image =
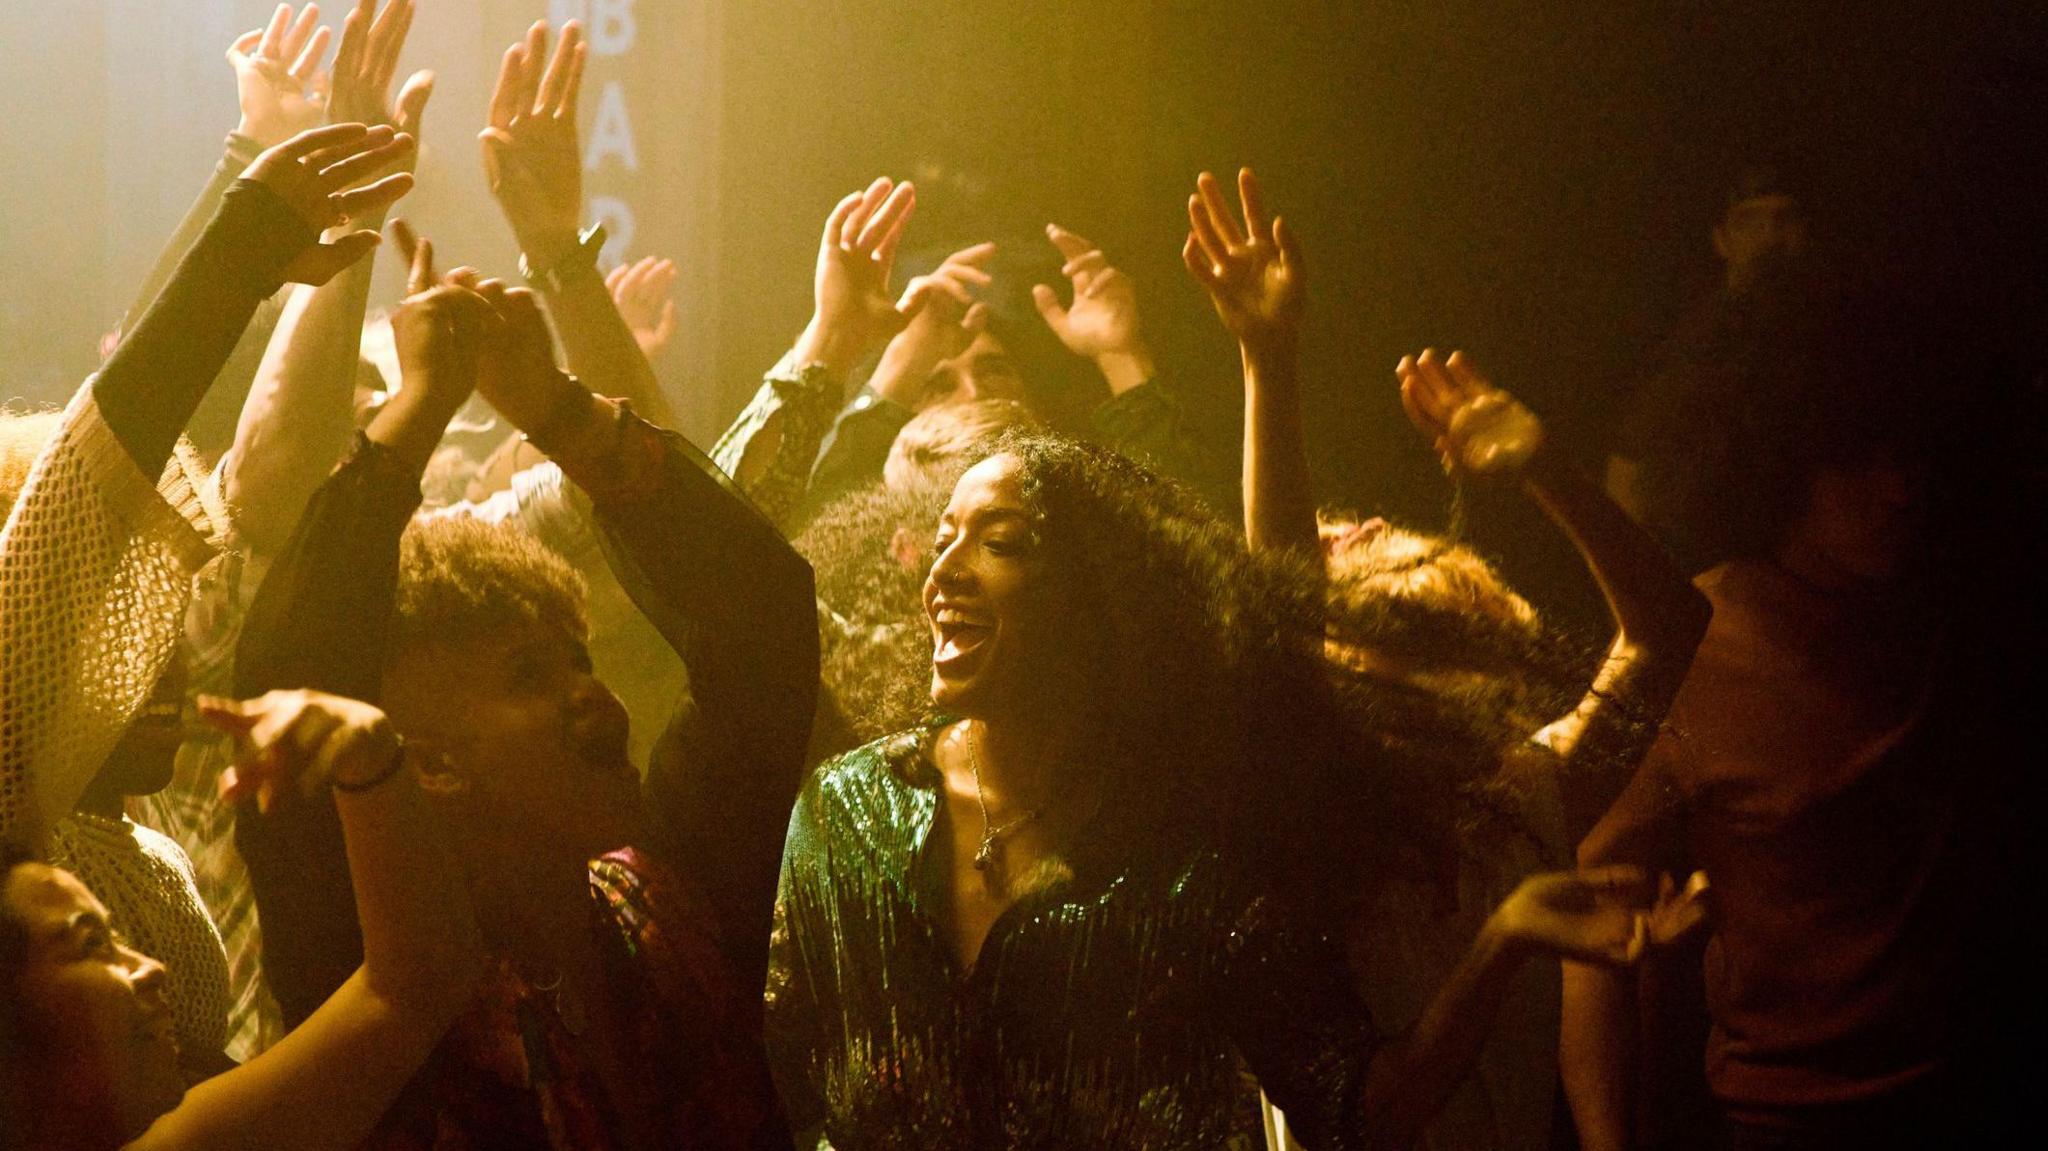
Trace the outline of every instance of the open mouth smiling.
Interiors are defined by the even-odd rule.
[[[995,629],[992,624],[950,605],[936,606],[932,614],[935,642],[933,657],[934,664],[943,668],[970,656],[982,647],[993,634]]]

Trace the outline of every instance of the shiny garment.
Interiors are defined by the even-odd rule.
[[[770,1055],[792,1124],[799,1131],[819,1125],[836,1148],[1205,1148],[1262,1146],[1257,1091],[1263,1085],[1311,1148],[1363,1145],[1362,1091],[1376,1035],[1331,937],[1293,925],[1212,851],[1193,849],[1141,860],[1085,830],[1058,866],[996,921],[972,970],[961,971],[932,914],[944,876],[924,855],[937,810],[940,783],[927,728],[880,740],[822,766],[799,799],[787,838],[768,989]]]

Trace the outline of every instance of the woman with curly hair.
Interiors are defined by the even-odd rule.
[[[1438,761],[1357,740],[1339,709],[1324,651],[1322,576],[1297,559],[1258,556],[1182,488],[1111,452],[1058,438],[1014,433],[960,479],[941,518],[923,598],[931,630],[931,720],[827,763],[800,795],[786,848],[769,989],[770,1042],[790,1119],[842,1146],[1249,1146],[1259,1138],[1258,1087],[1278,1100],[1313,1147],[1405,1142],[1465,1072],[1499,996],[1522,959],[1543,952],[1625,962],[1644,946],[1649,899],[1642,873],[1632,870],[1532,878],[1497,910],[1455,977],[1408,1035],[1382,1037],[1354,993],[1334,933],[1358,874],[1437,850],[1455,832],[1461,783]]]

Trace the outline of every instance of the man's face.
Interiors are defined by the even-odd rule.
[[[1772,259],[1801,255],[1808,240],[1805,217],[1797,200],[1786,194],[1774,193],[1746,198],[1730,206],[1713,233],[1715,250],[1726,266],[1726,284],[1731,293],[1745,290],[1754,282],[1761,267]]]
[[[925,382],[917,404],[919,411],[939,405],[965,403],[986,399],[1026,400],[1023,377],[1017,360],[993,334],[985,329],[956,356],[940,362]]]
[[[558,625],[520,622],[475,637],[417,645],[400,654],[385,679],[387,709],[400,731],[423,748],[446,756],[446,769],[463,787],[454,804],[474,841],[528,852],[561,849],[588,859],[633,842],[640,832],[640,778],[628,752],[628,720],[622,703],[594,674],[585,644]]]

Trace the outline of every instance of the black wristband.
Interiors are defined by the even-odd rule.
[[[373,777],[363,781],[347,782],[338,779],[330,780],[330,786],[334,791],[347,794],[355,794],[370,791],[391,779],[404,767],[406,759],[406,745],[402,736],[397,739],[396,746],[389,765]]]

